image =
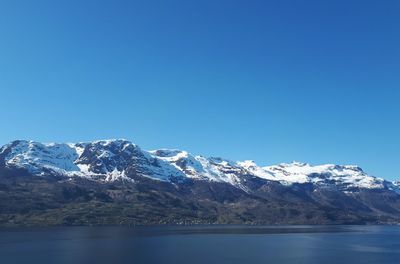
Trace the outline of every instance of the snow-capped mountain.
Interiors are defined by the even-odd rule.
[[[171,164],[155,157],[148,152],[140,149],[140,147],[126,140],[105,140],[74,144],[70,143],[65,144],[47,143],[47,144],[31,141],[17,140],[3,147],[0,151],[0,155],[4,155],[4,162],[7,167],[25,169],[35,175],[59,174],[69,177],[83,177],[91,179],[107,181],[122,180],[132,180],[125,175],[128,172],[159,180],[168,180],[179,177],[184,177],[184,174],[178,170]]]
[[[48,143],[20,140],[14,141],[0,148],[0,226],[43,225],[61,225],[66,224],[89,225],[210,223],[293,224],[400,223],[400,183],[387,181],[368,174],[356,165],[313,165],[297,162],[266,166],[259,166],[252,161],[233,161],[221,158],[192,155],[186,151],[165,149],[147,151],[127,140],[119,139],[66,144]]]
[[[239,175],[245,173],[244,169],[241,166],[234,162],[220,158],[206,158],[202,156],[193,156],[185,151],[175,150],[161,149],[159,150],[150,151],[151,154],[160,159],[172,164],[188,178],[220,182],[224,182],[236,185],[240,183]]]
[[[353,165],[339,165],[329,164],[313,166],[307,163],[295,162],[289,164],[283,163],[278,165],[262,167],[259,167],[252,161],[239,162],[245,168],[250,171],[255,175],[264,179],[278,181],[284,184],[289,185],[295,183],[310,183],[318,185],[330,186],[334,185],[342,189],[351,188],[359,188],[378,189],[387,187],[393,184],[382,179],[366,174],[360,167]]]
[[[359,166],[349,165],[342,166],[330,164],[313,166],[309,164],[297,162],[261,167],[251,161],[236,162],[220,158],[197,156],[192,155],[186,151],[163,149],[148,151],[143,150],[138,146],[126,140],[120,139],[116,140],[104,140],[82,143],[73,143],[63,144],[51,143],[45,144],[32,141],[19,140],[6,145],[0,149],[0,157],[4,155],[4,162],[7,167],[25,169],[35,175],[44,175],[53,173],[70,177],[84,177],[90,179],[106,181],[125,180],[133,180],[132,174],[163,181],[180,180],[189,179],[228,183],[243,189],[243,182],[247,176],[254,177],[270,181],[274,181],[286,185],[311,183],[315,185],[333,187],[343,190],[348,190],[356,188],[377,189],[389,188],[398,189],[399,184],[390,182],[367,174]]]

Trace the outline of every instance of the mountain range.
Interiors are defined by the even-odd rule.
[[[88,225],[143,225],[166,224],[396,224],[400,222],[400,183],[389,181],[367,174],[359,166],[327,164],[314,166],[306,163],[296,162],[261,167],[252,161],[233,161],[218,157],[196,156],[181,150],[162,149],[147,151],[127,140],[119,139],[77,143],[44,143],[22,140],[13,141],[0,148],[0,226]]]

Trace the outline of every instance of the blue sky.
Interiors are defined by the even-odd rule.
[[[15,139],[30,139],[47,142],[71,142],[110,138],[126,138],[148,149],[165,147],[185,149],[195,154],[225,157],[234,160],[252,159],[261,165],[297,160],[317,164],[324,163],[357,164],[372,174],[390,179],[400,178],[397,166],[400,162],[400,2],[395,0],[379,1],[193,1],[40,1],[2,0],[0,4],[0,83],[1,120],[0,145]]]

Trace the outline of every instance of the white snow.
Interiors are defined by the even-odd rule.
[[[231,173],[235,171],[237,172],[241,170],[241,168],[231,161],[218,158],[206,158],[202,156],[194,156],[185,151],[161,149],[157,150],[150,151],[151,154],[158,158],[168,162],[174,165],[178,169],[184,173],[186,177],[196,179],[200,179],[218,182],[226,182],[235,185],[240,181],[235,173]]]
[[[350,165],[339,166],[341,165],[328,164],[313,166],[307,163],[293,162],[289,164],[285,163],[273,166],[259,167],[253,163],[245,162],[241,162],[240,164],[253,174],[261,178],[278,181],[284,184],[289,185],[295,183],[303,183],[328,184],[332,182],[338,185],[338,184],[349,187],[362,188],[384,188],[384,180],[365,174],[358,166]]]
[[[20,141],[17,145],[12,148],[10,153],[5,157],[6,165],[11,165],[22,168],[25,168],[31,171],[39,171],[43,168],[51,169],[59,171],[79,171],[79,168],[73,162],[79,157],[75,149],[70,147],[68,144],[54,144],[56,143],[43,144],[31,141]]]

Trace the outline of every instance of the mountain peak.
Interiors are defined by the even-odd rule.
[[[255,161],[251,160],[246,160],[237,162],[240,166],[245,167],[243,168],[257,167],[257,163],[256,165]]]
[[[125,143],[133,144],[132,142],[126,139],[120,138],[118,139],[107,139],[97,140],[89,142],[89,143],[96,144],[106,145],[115,144],[127,144]]]
[[[149,152],[159,157],[169,158],[178,157],[186,157],[189,155],[188,152],[176,149],[159,149],[150,151]]]
[[[279,165],[286,167],[294,166],[301,167],[308,167],[312,166],[308,163],[301,162],[297,161],[293,161],[290,163],[282,163]]]

